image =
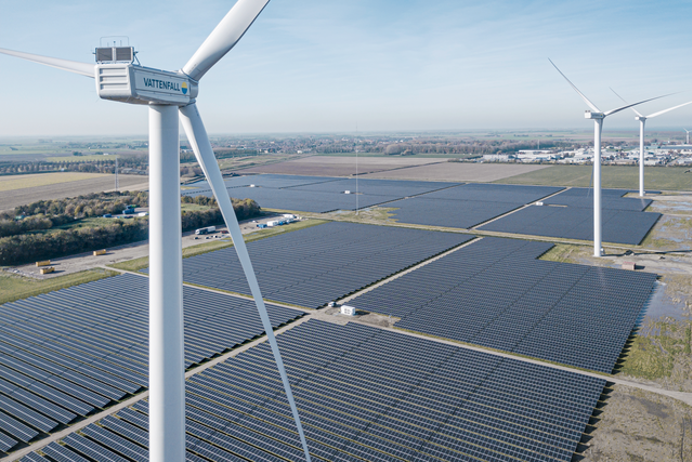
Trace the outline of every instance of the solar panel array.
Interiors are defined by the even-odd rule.
[[[19,444],[41,438],[62,427],[140,391],[148,386],[148,278],[131,275],[121,275],[5,304],[0,306],[0,453],[9,451]],[[259,317],[252,302],[187,286],[184,290],[185,362],[187,367],[215,356],[264,333]],[[279,326],[304,314],[295,310],[271,305],[267,307],[274,325]]]
[[[277,189],[279,188],[259,187],[254,188],[246,187],[235,187],[227,189],[229,194],[232,198],[244,199],[248,198],[254,200],[264,209],[270,209],[317,213],[325,213],[337,210],[352,210],[361,209],[398,199],[401,196],[393,196],[358,194],[349,194],[307,191],[290,188]],[[213,196],[210,190],[190,190],[183,191],[182,195],[194,197],[198,195]]]
[[[403,223],[460,228],[470,228],[507,213],[524,205],[555,193],[563,189],[554,187],[489,184],[465,184],[460,186],[444,189],[416,197],[389,203],[385,206],[399,209],[392,212],[397,221]]]
[[[311,320],[278,336],[313,460],[328,461],[446,461],[469,460],[492,461],[570,461],[605,384],[603,380],[355,324],[342,326]],[[299,461],[304,459],[289,408],[268,346],[264,343],[188,379],[186,399],[187,460],[240,461]],[[148,461],[147,402],[141,402],[84,429],[81,435],[74,434],[43,449],[44,454],[56,460],[129,460]],[[32,454],[22,462],[47,462],[45,458]]]
[[[519,203],[503,202],[468,201],[457,201],[436,199],[420,196],[393,202],[383,205],[385,207],[398,209],[391,212],[393,218],[400,223],[468,229],[516,209],[524,205]]]
[[[510,202],[522,204],[526,204],[556,193],[563,189],[562,187],[542,186],[513,185],[493,184],[484,184],[475,183],[462,185],[457,188],[451,188],[430,193],[425,196],[429,198],[453,200],[497,202]]]
[[[517,234],[541,236],[565,239],[593,240],[593,209],[577,207],[533,206],[523,209],[480,227],[481,230]],[[660,213],[626,211],[614,209],[602,209],[602,241],[607,242],[634,245],[639,245],[660,218]]]
[[[621,196],[633,191],[613,189],[601,189],[602,209],[609,209],[640,212],[645,210],[653,201],[651,199],[637,198],[626,198]],[[571,188],[555,196],[550,198],[545,201],[546,204],[552,204],[563,205],[571,207],[577,207],[593,209],[594,194],[592,189],[588,188]]]
[[[339,210],[353,210],[365,208],[410,196],[416,195],[456,185],[452,183],[365,179],[359,180],[356,186],[356,179],[346,179],[335,177],[318,177],[268,174],[234,177],[225,180],[229,193],[233,197],[242,199],[249,198],[255,200],[262,208],[319,213],[323,213]],[[189,185],[198,188],[182,191],[183,196],[205,195],[212,198],[212,193],[206,182]],[[251,183],[257,187],[250,188]]]
[[[656,278],[654,274],[536,260],[553,244],[498,238],[484,238],[461,249],[356,298],[349,303],[359,309],[400,317],[396,327],[512,352],[607,373],[611,372],[628,338],[650,298]]]
[[[399,198],[423,194],[438,190],[442,190],[459,185],[459,183],[451,183],[420,181],[386,180],[378,179],[361,179],[349,178],[328,182],[292,187],[291,189],[324,193],[341,193],[347,190],[353,192],[357,190],[365,195],[384,196],[389,197],[393,196]]]
[[[223,178],[227,188],[255,185],[259,187],[278,188],[283,188],[295,186],[300,186],[340,180],[336,177],[322,177],[316,176],[294,175],[262,174],[260,175],[236,176]],[[204,181],[186,185],[202,189],[210,189],[208,182]]]
[[[455,233],[445,233],[413,229],[336,222],[332,222],[248,243],[248,249],[264,298],[311,308],[317,308],[371,284],[469,240],[472,236]],[[249,295],[249,289],[234,248],[228,248],[188,258],[183,261],[183,279],[187,282]]]

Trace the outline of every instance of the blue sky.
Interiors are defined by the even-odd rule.
[[[582,118],[586,106],[548,62],[549,56],[602,111],[620,105],[609,86],[631,101],[676,91],[685,92],[641,107],[645,115],[692,99],[689,20],[692,16],[692,3],[671,1],[657,5],[650,1],[498,1],[472,2],[457,0],[272,0],[239,44],[202,79],[198,104],[210,133],[341,132],[362,131],[402,131],[500,129],[591,129],[591,122]],[[0,47],[92,63],[92,52],[102,36],[128,35],[143,65],[173,70],[181,67],[235,2],[231,1],[88,1],[0,0]],[[91,79],[4,56],[0,57],[0,88],[4,88],[0,118],[0,136],[139,135],[147,132],[147,109],[99,100]],[[692,127],[692,105],[648,122],[651,129]],[[638,128],[630,111],[608,118],[604,129]]]

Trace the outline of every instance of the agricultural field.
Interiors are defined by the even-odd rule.
[[[545,168],[497,180],[494,182],[508,184],[564,186],[574,186],[587,187],[592,186],[592,166],[551,165]],[[645,186],[647,190],[676,191],[687,191],[692,190],[692,174],[688,167],[647,167],[645,171]],[[602,188],[617,188],[639,190],[639,168],[632,166],[602,166]]]
[[[540,171],[549,167],[542,165],[534,164],[530,165],[517,164],[450,162],[442,159],[442,162],[425,165],[399,169],[365,175],[361,178],[369,178],[399,180],[435,181],[452,182],[503,182],[502,180],[508,178]]]
[[[349,176],[357,173],[361,174],[386,171],[439,162],[445,162],[445,159],[412,157],[392,157],[377,155],[364,155],[356,157],[355,154],[346,156],[329,156],[323,155],[307,157],[274,164],[249,168],[243,171],[251,173],[297,174],[304,175],[327,176]]]
[[[0,176],[0,210],[11,210],[18,206],[49,199],[59,199],[69,197],[74,197],[91,193],[113,190],[115,185],[115,175],[67,172],[30,175]],[[119,177],[120,190],[143,190],[148,188],[148,177],[141,175],[121,175]],[[39,184],[27,183],[28,178],[45,177],[35,181]],[[4,182],[8,182],[6,186],[2,186]]]
[[[57,173],[46,173],[0,176],[0,192],[9,191],[26,188],[33,188],[43,186],[53,185],[97,178],[109,178],[112,176],[96,173],[62,172]]]
[[[281,154],[268,154],[259,156],[235,157],[217,160],[222,171],[227,172],[243,171],[240,173],[250,173],[254,171],[252,169],[279,163],[302,157],[301,155]]]
[[[98,268],[90,270],[61,276],[48,279],[40,279],[23,277],[9,272],[0,272],[0,304],[7,303],[15,300],[22,299],[57,290],[116,275],[116,272]]]
[[[106,156],[102,155],[83,155],[79,156],[71,156],[49,157],[45,157],[43,160],[47,162],[64,162],[71,163],[82,162],[97,161],[102,160],[104,161],[113,160],[120,157],[119,155],[110,155]]]

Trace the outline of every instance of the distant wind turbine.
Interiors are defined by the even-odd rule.
[[[689,134],[690,136],[690,130],[684,129],[684,130],[686,133],[686,144],[689,145],[690,143],[690,139]]]
[[[661,96],[656,97],[619,107],[603,112],[590,101],[560,70],[549,58],[550,62],[569,84],[593,111],[585,111],[585,118],[594,120],[594,153],[593,168],[594,190],[594,256],[598,257],[602,256],[601,243],[602,245],[601,204],[601,136],[603,120],[608,116],[637,105],[663,97]]]
[[[679,105],[645,116],[632,107],[630,109],[638,116],[634,119],[640,121],[640,150],[639,173],[639,196],[642,197],[645,195],[644,186],[644,139],[645,123],[647,119],[653,118],[681,107],[692,104],[692,101]],[[628,105],[627,101],[611,88],[614,94]],[[689,131],[688,133],[688,143],[689,141]]]

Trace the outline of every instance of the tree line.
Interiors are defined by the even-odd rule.
[[[108,210],[109,204],[98,204],[98,193],[77,198],[40,202],[17,208],[20,213],[29,212],[28,216],[18,220],[8,219],[6,213],[2,214],[0,229],[5,230],[4,225],[9,230],[11,225],[5,222],[25,223],[18,226],[33,230],[4,235],[0,239],[0,265],[15,265],[54,258],[116,246],[147,239],[148,235],[148,217],[140,217],[130,220],[114,219],[107,224],[91,227],[75,227],[67,229],[50,229],[62,220],[69,219],[75,222],[74,215],[67,215],[67,210],[75,210],[81,205],[81,218],[87,217],[87,213]],[[182,202],[210,206],[210,210],[194,211],[183,211],[181,218],[182,222],[182,231],[190,231],[197,228],[223,224],[223,218],[215,200],[202,196],[194,198],[183,197]],[[147,193],[142,192],[136,194],[113,198],[117,193],[102,193],[102,201],[117,204],[119,214],[126,205],[146,206],[148,199]],[[243,200],[233,199],[233,205],[239,221],[257,215],[262,211],[255,201],[248,199]],[[50,215],[51,211],[57,211],[56,215]]]

